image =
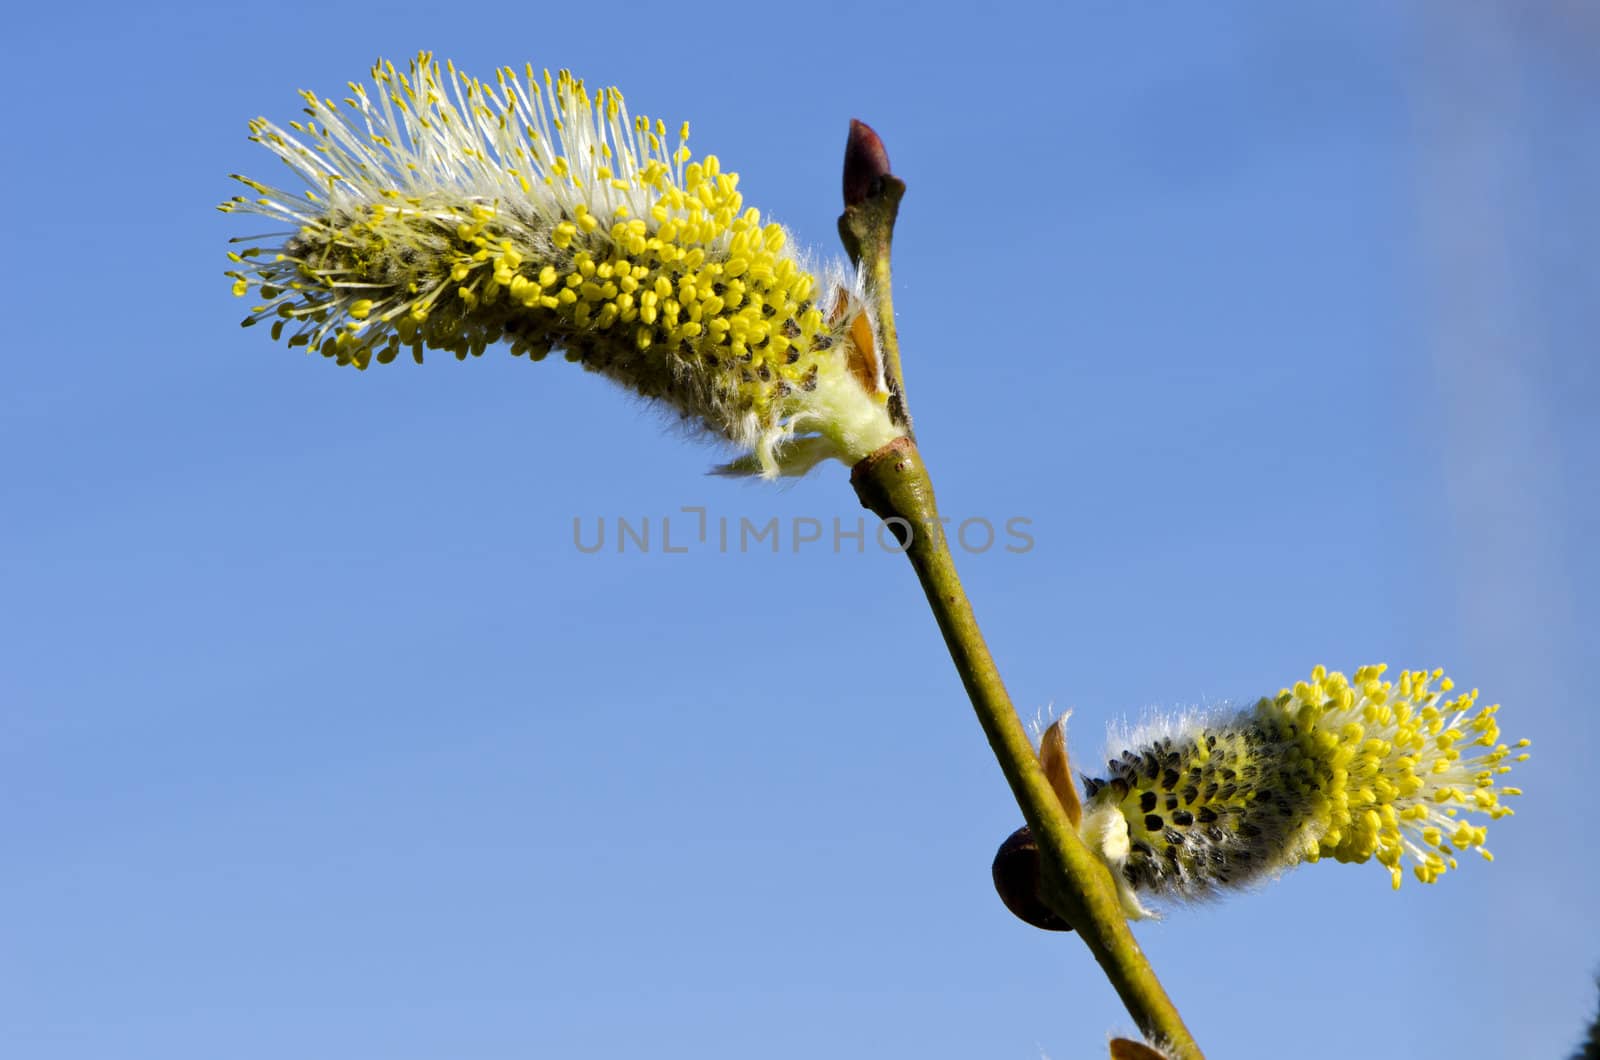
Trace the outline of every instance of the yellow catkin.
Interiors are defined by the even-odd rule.
[[[1388,681],[1385,666],[1365,666],[1349,677],[1318,666],[1306,680],[1235,715],[1158,727],[1135,738],[1132,747],[1110,762],[1107,777],[1088,780],[1086,827],[1113,838],[1099,846],[1127,889],[1192,897],[1271,874],[1300,861],[1379,862],[1398,888],[1408,864],[1414,877],[1429,884],[1457,865],[1457,854],[1471,849],[1489,860],[1483,823],[1512,813],[1502,800],[1522,791],[1497,784],[1512,762],[1525,759],[1528,742],[1501,743],[1496,706],[1478,707],[1476,689],[1447,698],[1454,685],[1439,671],[1406,671]]]
[[[842,391],[824,384],[847,373],[844,345],[852,322],[867,309],[854,295],[824,306],[814,300],[824,286],[791,255],[785,230],[744,204],[737,178],[715,156],[693,159],[684,125],[676,145],[666,142],[664,123],[629,119],[620,91],[590,91],[571,74],[500,71],[492,84],[467,77],[423,54],[405,72],[386,62],[373,69],[373,87],[353,84],[344,106],[304,93],[309,118],[284,129],[259,118],[250,134],[301,174],[313,191],[295,195],[239,176],[254,195],[235,197],[222,209],[260,213],[288,222],[293,232],[279,245],[252,246],[231,256],[234,292],[260,298],[245,324],[273,319],[275,337],[358,368],[433,349],[464,358],[504,340],[513,354],[539,359],[552,350],[701,419],[720,435],[759,447],[770,471],[771,449],[804,423],[827,435],[831,415],[878,444],[897,433],[888,423],[881,380],[865,380],[843,415],[817,409],[819,385],[836,404]]]

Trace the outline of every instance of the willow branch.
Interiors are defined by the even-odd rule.
[[[851,479],[864,506],[886,521],[900,536],[983,730],[1041,851],[1044,898],[1083,938],[1143,1033],[1164,1043],[1174,1056],[1200,1058],[1201,1052],[1156,977],[1128,927],[1107,868],[1081,841],[1055,794],[1005,688],[959,578],[940,523],[931,481],[914,443],[900,438],[855,466]]]
[[[1142,1032],[1178,1058],[1201,1058],[1200,1051],[1129,930],[1106,865],[1086,848],[1056,795],[1005,688],[959,578],[939,518],[931,480],[911,436],[890,443],[853,467],[851,481],[863,505],[886,521],[897,534],[919,580],[983,730],[1040,849],[1042,897],[1082,937]],[[838,225],[847,251],[869,278],[878,307],[875,336],[895,419],[910,430],[889,288],[889,259],[893,227],[905,185],[889,173],[888,157],[875,133],[861,122],[853,122],[844,171],[845,212]]]

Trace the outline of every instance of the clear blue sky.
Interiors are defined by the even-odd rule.
[[[706,477],[719,453],[681,438],[633,398],[559,360],[404,363],[358,375],[239,329],[223,252],[253,222],[214,213],[233,170],[278,180],[282,167],[244,138],[249,117],[295,118],[301,86],[336,96],[374,60],[432,49],[472,73],[529,61],[621,86],[635,110],[694,122],[693,145],[741,173],[746,199],[833,254],[840,154],[851,116],[873,123],[910,188],[897,237],[896,301],[918,431],[950,516],[1031,519],[1032,551],[961,556],[964,574],[1012,692],[1025,712],[1070,708],[1079,759],[1094,762],[1107,724],[1145,709],[1257,697],[1326,664],[1444,666],[1535,742],[1519,814],[1490,829],[1497,859],[1394,894],[1378,866],[1314,865],[1261,891],[1138,928],[1158,971],[1213,1057],[1561,1057],[1593,1010],[1600,947],[1591,828],[1597,563],[1596,456],[1600,18],[1576,3],[1389,4],[931,5],[346,4],[133,5],[90,2],[11,15],[0,452],[0,1054],[34,1060],[523,1057],[1093,1057],[1129,1021],[1078,941],[1025,929],[992,896],[988,860],[1019,819],[903,560],[876,551],[578,553],[572,521],[667,516],[690,504],[732,520],[857,518],[842,466],[783,488]]]

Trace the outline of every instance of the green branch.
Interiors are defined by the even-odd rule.
[[[1197,1060],[1203,1056],[1130,932],[1107,867],[1085,846],[1055,793],[1001,679],[958,576],[938,514],[931,480],[911,436],[889,290],[891,237],[904,184],[892,175],[882,141],[864,124],[853,121],[844,167],[845,212],[838,224],[845,248],[873,284],[878,310],[874,337],[890,394],[891,414],[909,433],[856,464],[850,477],[863,506],[890,523],[914,568],[975,711],[1038,846],[1041,858],[1042,899],[1077,929],[1143,1033],[1178,1058]]]
[[[987,647],[956,570],[940,524],[931,481],[914,443],[901,438],[858,464],[850,476],[864,507],[886,520],[902,540],[980,722],[1041,852],[1045,900],[1071,924],[1089,947],[1142,1032],[1151,1040],[1162,1042],[1174,1057],[1199,1058],[1201,1053],[1144,957],[1122,914],[1108,869],[1082,842],[1053,791]]]

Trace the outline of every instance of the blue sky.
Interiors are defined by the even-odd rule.
[[[1377,866],[1314,865],[1247,895],[1137,928],[1158,972],[1211,1056],[1562,1056],[1592,1012],[1600,949],[1586,813],[1596,618],[1595,329],[1600,19],[1578,4],[1177,4],[745,6],[451,7],[406,3],[34,7],[12,18],[4,310],[10,332],[0,427],[0,1050],[33,1060],[123,1057],[1085,1057],[1130,1023],[1079,942],[1015,923],[991,894],[988,859],[1019,820],[904,561],[877,550],[578,552],[572,520],[655,520],[701,505],[716,519],[854,521],[860,512],[837,464],[783,488],[706,477],[720,455],[573,365],[496,356],[353,373],[239,330],[223,252],[252,222],[214,213],[233,170],[278,179],[278,164],[244,138],[249,117],[294,118],[301,86],[335,96],[372,63],[429,48],[474,73],[528,61],[622,87],[634,110],[693,122],[693,145],[741,173],[745,198],[830,255],[848,119],[872,122],[909,187],[896,240],[896,304],[918,434],[949,516],[1028,520],[1035,548],[958,557],[996,656],[1023,713],[1070,709],[1078,759],[1095,762],[1107,725],[1149,709],[1255,698],[1326,665],[1440,666],[1501,704],[1505,733],[1535,740],[1518,815],[1490,829],[1497,859],[1394,894]]]

